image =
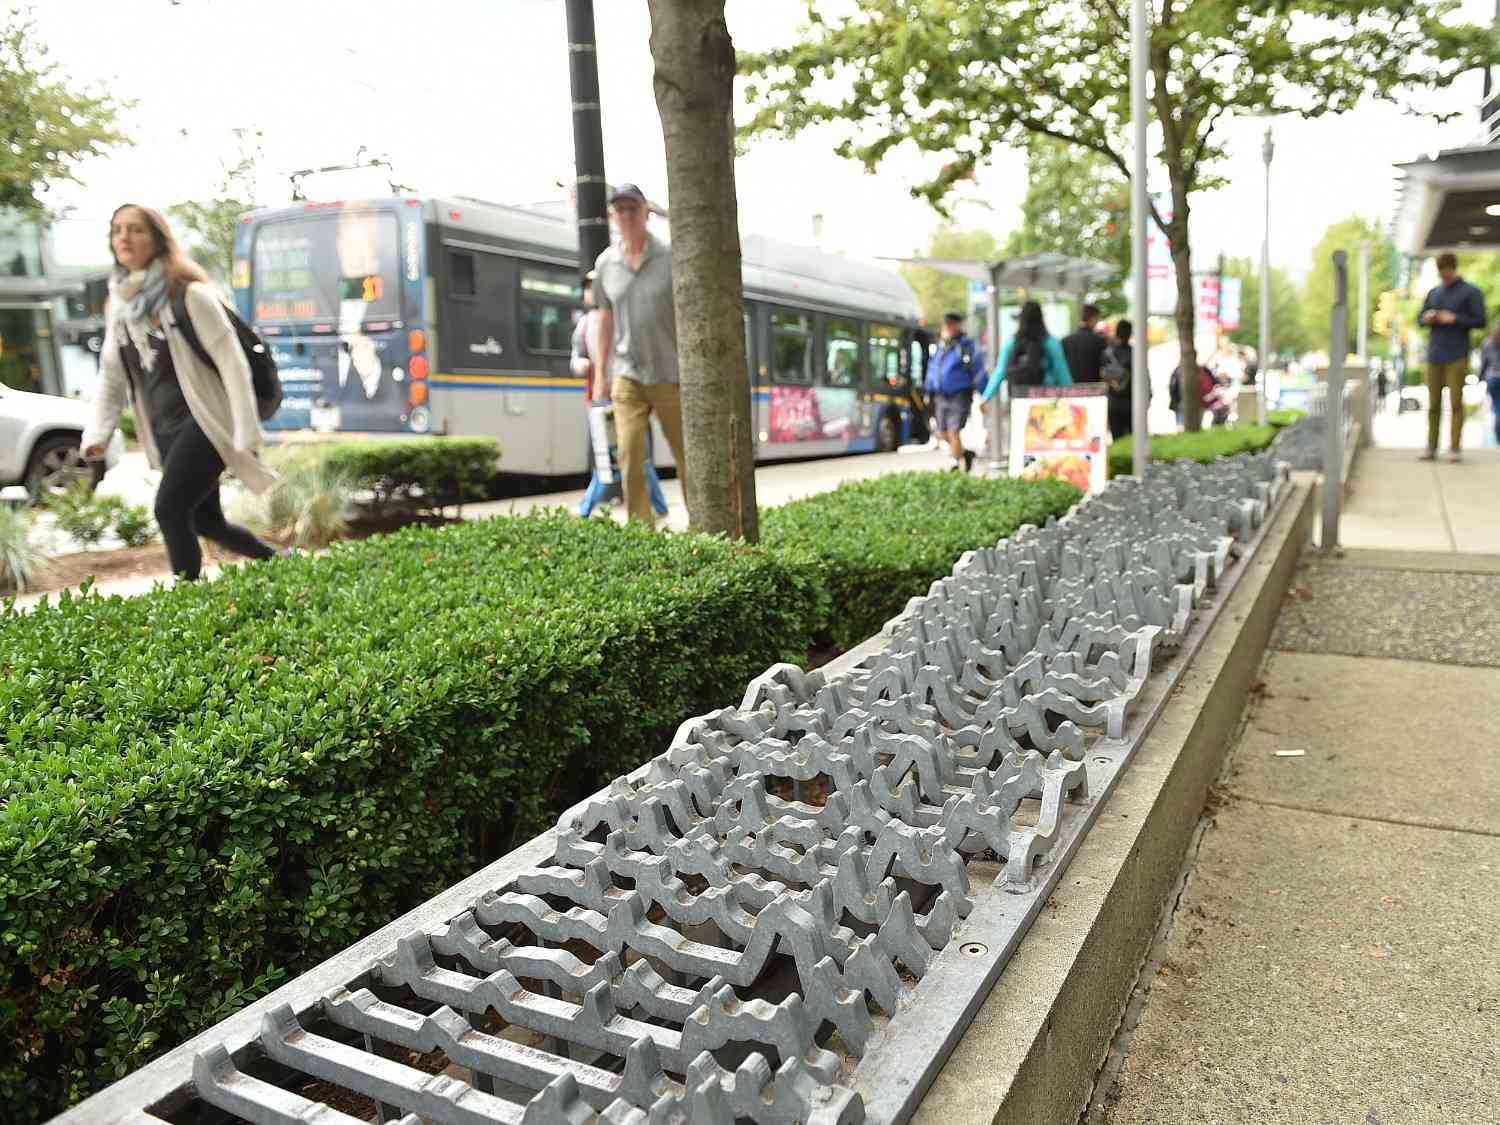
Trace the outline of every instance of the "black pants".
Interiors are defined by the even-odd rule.
[[[200,576],[203,554],[197,537],[202,536],[241,555],[255,559],[273,558],[275,551],[246,528],[227,521],[222,510],[219,493],[220,476],[226,467],[215,448],[194,420],[188,418],[169,435],[156,435],[164,473],[156,494],[154,515],[163,535],[172,571],[193,581]]]

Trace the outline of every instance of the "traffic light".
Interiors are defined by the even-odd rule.
[[[1373,318],[1373,327],[1376,334],[1385,337],[1390,337],[1399,314],[1400,291],[1392,289],[1380,294]]]

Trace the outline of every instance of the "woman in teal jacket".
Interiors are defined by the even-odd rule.
[[[1016,332],[1001,350],[997,365],[981,397],[981,408],[986,410],[988,402],[999,392],[1013,348],[1018,340],[1025,339],[1040,340],[1042,347],[1043,385],[1059,386],[1072,384],[1072,377],[1059,341],[1047,331],[1040,305],[1034,300],[1027,300],[1020,310]]]

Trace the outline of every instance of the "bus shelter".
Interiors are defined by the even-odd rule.
[[[1078,307],[1103,283],[1119,276],[1119,268],[1097,260],[1054,253],[990,260],[920,256],[892,259],[906,265],[924,266],[969,280],[969,313],[973,323],[984,323],[978,340],[992,370],[1012,332],[1015,312],[1027,298],[1040,301],[1049,331],[1060,337],[1071,331]],[[989,462],[992,472],[1004,465],[1007,445],[1005,410],[994,410],[989,415]]]

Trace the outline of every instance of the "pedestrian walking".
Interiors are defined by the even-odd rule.
[[[1017,315],[1016,331],[1002,349],[996,366],[981,397],[981,409],[986,411],[1003,383],[1008,382],[1012,389],[1043,385],[1056,386],[1071,385],[1073,379],[1059,341],[1047,331],[1040,305],[1034,300],[1027,300]]]
[[[1100,309],[1092,304],[1086,304],[1082,306],[1079,327],[1062,340],[1062,348],[1073,381],[1078,383],[1097,382],[1102,378],[1101,371],[1108,340],[1099,330]]]
[[[1481,363],[1478,377],[1485,385],[1490,398],[1493,425],[1497,442],[1500,442],[1500,319],[1498,317],[1494,327],[1481,346]]]
[[[938,352],[928,369],[927,390],[934,404],[935,432],[941,443],[946,443],[953,460],[952,469],[970,471],[975,454],[962,448],[961,433],[969,418],[975,386],[982,378],[983,360],[976,343],[964,332],[962,314],[950,312],[945,315]]]
[[[1131,320],[1122,318],[1116,325],[1114,336],[1106,348],[1101,366],[1101,375],[1106,387],[1108,425],[1112,440],[1119,440],[1133,432],[1133,413],[1131,377],[1133,370],[1133,354],[1131,346],[1133,327]]]
[[[613,398],[628,518],[654,528],[656,516],[651,507],[647,487],[648,432],[652,415],[656,415],[671,448],[685,499],[687,491],[670,248],[648,231],[648,211],[645,195],[635,184],[623,184],[610,195],[609,211],[620,239],[597,258],[595,296],[599,311],[595,348],[596,368],[594,394]]]
[[[1390,379],[1386,363],[1382,361],[1377,361],[1376,376],[1376,412],[1384,413],[1390,388]]]
[[[220,501],[220,475],[227,469],[256,494],[268,492],[279,479],[257,457],[262,438],[250,367],[238,335],[204,270],[184,255],[164,217],[152,208],[127,203],[114,211],[110,226],[110,248],[115,265],[110,275],[105,335],[91,421],[82,439],[85,458],[98,459],[117,426],[128,396],[137,422],[136,431],[151,466],[163,472],[153,507],[173,572],[190,580],[198,578],[203,564],[199,535],[252,560],[270,558],[277,552],[244,527],[226,521]],[[191,330],[212,365],[200,358],[187,333]]]
[[[1429,400],[1426,450],[1420,459],[1428,462],[1436,458],[1439,438],[1442,392],[1446,386],[1450,405],[1450,454],[1454,463],[1462,460],[1461,437],[1464,418],[1463,387],[1469,368],[1470,332],[1487,324],[1483,296],[1478,288],[1464,281],[1459,275],[1456,254],[1445,252],[1436,258],[1440,281],[1427,295],[1418,320],[1430,328],[1425,373]]]
[[[574,374],[583,380],[585,401],[589,410],[587,426],[591,453],[591,478],[579,508],[581,517],[589,517],[598,505],[618,495],[619,474],[616,459],[616,440],[613,430],[613,407],[608,395],[595,397],[593,351],[597,335],[599,314],[594,297],[594,283],[597,271],[591,269],[584,277],[582,291],[585,310],[576,323],[572,337],[570,367]],[[648,429],[645,469],[651,505],[657,516],[666,516],[668,508],[653,461],[653,443]],[[600,464],[607,464],[609,468],[604,477],[600,475]]]

